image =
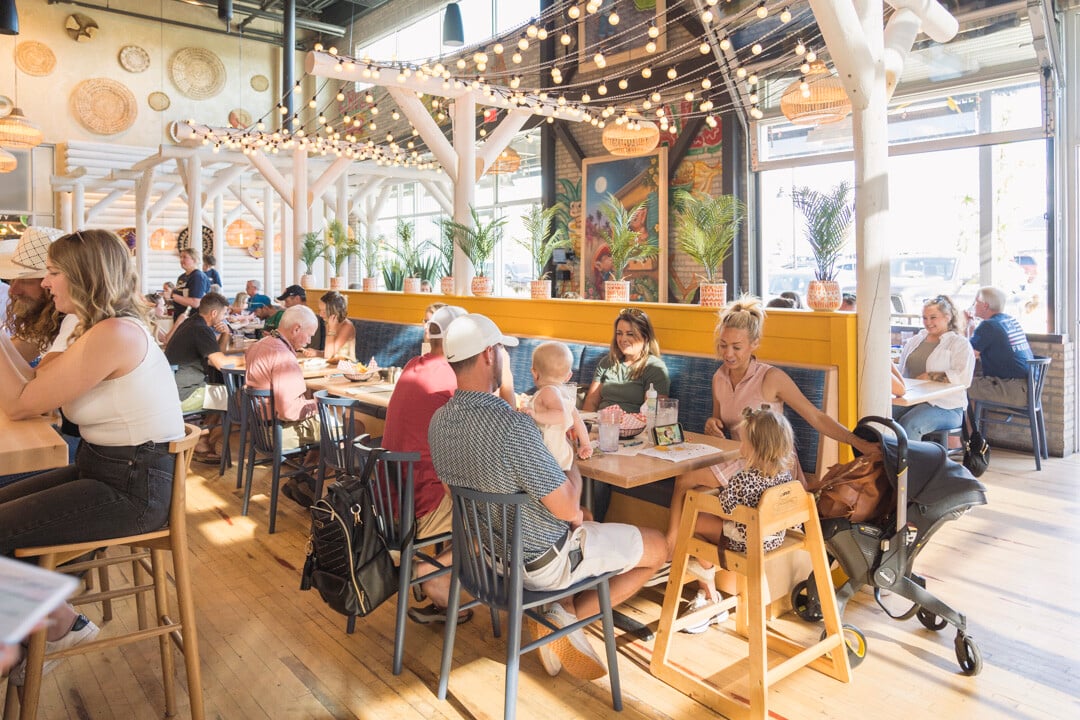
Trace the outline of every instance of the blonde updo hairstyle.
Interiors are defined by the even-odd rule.
[[[727,328],[745,330],[751,343],[758,343],[762,336],[766,312],[760,299],[750,295],[743,295],[720,313],[719,320],[714,333],[714,348],[719,355],[719,341],[721,333]]]
[[[103,320],[116,317],[131,317],[140,320],[144,325],[148,324],[147,307],[141,300],[138,281],[127,245],[111,231],[100,229],[88,229],[64,236],[50,244],[48,252],[49,263],[66,276],[72,304],[79,322],[72,334],[72,341]]]

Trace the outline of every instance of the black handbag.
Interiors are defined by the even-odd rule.
[[[347,616],[366,616],[398,591],[398,570],[391,557],[374,507],[371,478],[379,452],[369,454],[362,476],[347,475],[330,485],[325,496],[311,506],[312,525],[307,559],[303,569],[301,589],[306,590],[314,586],[331,609]]]
[[[963,427],[963,464],[974,477],[978,478],[984,474],[990,464],[990,447],[986,440],[976,428],[972,418],[965,412],[965,421]]]

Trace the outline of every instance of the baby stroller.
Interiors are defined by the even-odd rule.
[[[939,600],[926,589],[926,580],[912,570],[916,557],[937,530],[945,523],[958,518],[971,508],[986,503],[986,488],[960,464],[948,459],[945,449],[936,443],[908,441],[905,431],[894,420],[871,416],[862,419],[854,431],[860,438],[881,443],[885,472],[897,496],[895,508],[891,507],[877,521],[851,522],[845,519],[821,519],[822,527],[830,557],[836,560],[848,579],[836,592],[841,615],[847,602],[865,584],[873,585],[875,598],[886,614],[897,620],[906,620],[915,615],[926,628],[937,631],[950,624],[956,627],[955,652],[963,674],[971,676],[980,673],[982,662],[978,647],[966,631],[966,617]],[[821,615],[813,576],[793,589],[791,597],[794,610],[803,620],[818,621]],[[882,601],[882,589],[913,603],[904,613],[894,614]],[[893,434],[882,433],[875,425],[886,426]]]

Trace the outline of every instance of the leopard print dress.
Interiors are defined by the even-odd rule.
[[[726,488],[722,488],[719,495],[724,513],[730,514],[739,505],[756,508],[762,495],[768,488],[793,481],[791,474],[787,469],[774,476],[767,476],[752,468],[745,468],[736,473],[730,480]],[[727,539],[727,549],[745,553],[747,536],[745,524],[732,521],[724,521],[724,534]],[[765,538],[763,547],[766,552],[778,548],[784,542],[785,532],[781,531]]]

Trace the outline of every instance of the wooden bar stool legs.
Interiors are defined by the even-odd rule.
[[[650,668],[653,675],[729,718],[767,718],[769,686],[805,665],[843,682],[850,682],[851,672],[820,525],[813,497],[794,481],[765,491],[757,509],[739,507],[729,516],[724,514],[718,496],[706,492],[690,491],[687,495]],[[685,662],[672,661],[672,645],[680,629],[696,624],[730,603],[736,602],[736,633],[748,641],[747,657],[731,665],[746,664],[745,676],[749,681],[748,702],[688,672]],[[803,647],[769,628],[767,620],[768,590],[765,565],[799,549],[810,553],[826,628],[824,639]],[[747,553],[725,552],[726,567],[737,575],[737,597],[681,618],[677,617],[682,583],[690,556],[719,565],[717,545],[693,536],[697,518],[703,512],[744,523],[747,528]],[[763,539],[786,528],[784,545],[765,554]],[[770,665],[769,651],[787,658]],[[702,674],[713,676],[725,668],[707,667]],[[801,523],[806,532],[791,530]]]

